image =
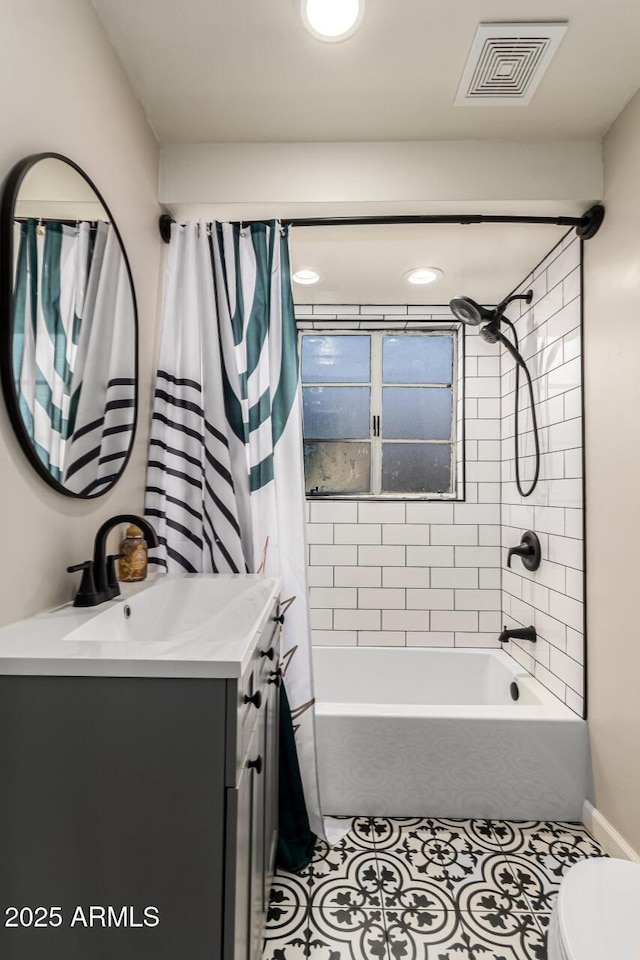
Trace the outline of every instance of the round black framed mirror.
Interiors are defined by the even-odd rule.
[[[84,171],[70,159],[52,152],[28,156],[14,166],[5,181],[0,209],[0,376],[10,419],[23,451],[40,475],[59,492],[69,497],[96,498],[108,492],[122,475],[130,455],[136,430],[138,390],[138,317],[132,274],[120,233],[100,192]]]

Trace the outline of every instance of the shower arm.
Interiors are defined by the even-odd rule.
[[[496,318],[502,319],[506,308],[515,300],[523,300],[530,304],[533,296],[533,291],[530,290],[523,294],[513,294],[508,296],[496,306],[495,311]]]

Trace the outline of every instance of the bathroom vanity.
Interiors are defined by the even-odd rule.
[[[69,606],[0,630],[0,956],[5,960],[85,960],[89,957],[111,960],[257,960],[262,950],[262,931],[273,868],[277,831],[279,664],[278,580],[252,576],[159,577],[155,584],[87,612]]]

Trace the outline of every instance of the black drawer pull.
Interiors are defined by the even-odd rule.
[[[271,647],[266,650],[260,651],[260,658],[265,657],[269,659],[269,660],[273,660],[274,656],[274,649],[275,648]]]
[[[278,603],[278,614],[272,618],[274,622],[279,623],[283,625],[285,621],[285,615],[287,611],[296,599],[296,595],[294,595],[287,599]]]
[[[243,701],[245,704],[252,703],[256,708],[260,708],[262,701],[261,691],[256,691],[252,696],[246,695],[244,696]]]
[[[254,769],[258,775],[261,774],[263,766],[263,761],[261,756],[258,756],[255,760],[251,760],[247,762],[247,769]]]
[[[281,682],[281,670],[279,669],[272,673],[269,677],[267,681],[268,684],[275,684],[279,689]]]

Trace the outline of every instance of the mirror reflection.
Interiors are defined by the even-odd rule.
[[[20,440],[34,464],[52,485],[72,496],[95,497],[107,491],[117,480],[126,463],[134,433],[136,410],[136,317],[134,296],[127,261],[116,229],[103,202],[86,177],[65,159],[48,158],[36,160],[23,175],[14,198],[12,249],[12,313],[10,355],[11,384],[8,397]]]

